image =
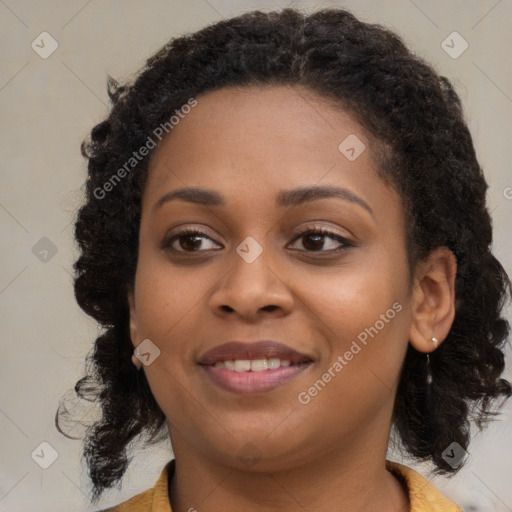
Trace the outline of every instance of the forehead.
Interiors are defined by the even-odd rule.
[[[277,219],[287,219],[290,215],[308,212],[310,217],[336,215],[346,212],[349,216],[356,211],[355,201],[326,200],[299,208],[284,208],[282,199],[287,192],[294,194],[298,189],[316,186],[341,187],[370,207],[377,229],[392,236],[403,232],[404,217],[402,201],[397,192],[379,177],[374,159],[375,143],[356,120],[341,107],[320,97],[308,90],[283,86],[227,88],[197,96],[197,106],[190,110],[160,143],[151,158],[142,206],[144,227],[150,225],[152,216],[163,210],[158,206],[164,197],[185,188],[201,188],[222,197],[221,204],[205,208],[196,202],[172,201],[165,203],[164,212],[185,213],[209,212],[231,224],[255,229],[267,224],[274,225]],[[347,147],[354,150],[346,154]]]
[[[372,141],[356,120],[339,106],[304,87],[273,86],[228,87],[197,96],[197,105],[186,114],[158,146],[151,158],[149,184],[155,188],[174,185],[220,186],[236,188],[249,184],[256,188],[261,182],[267,187],[273,184],[282,186],[293,181],[304,184],[318,181],[327,175],[334,177],[342,171],[346,174],[359,173],[359,181],[366,176],[373,178],[376,164],[373,160]],[[340,149],[352,151],[348,156],[361,153],[357,160],[350,161]]]

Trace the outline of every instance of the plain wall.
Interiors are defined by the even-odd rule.
[[[512,109],[512,75],[510,65],[512,2],[503,0],[412,1],[276,2],[229,0],[148,0],[66,1],[0,0],[0,115],[1,123],[0,198],[1,254],[0,277],[1,345],[2,351],[0,423],[2,450],[0,461],[0,512],[91,510],[88,497],[90,486],[80,458],[81,443],[63,437],[54,427],[55,411],[63,394],[83,375],[85,358],[99,330],[74,302],[71,269],[77,255],[71,230],[76,210],[81,203],[86,169],[78,147],[91,128],[107,114],[106,74],[122,80],[136,72],[149,56],[172,37],[199,29],[209,23],[255,8],[266,10],[291,5],[309,10],[334,5],[348,8],[365,21],[378,22],[396,30],[415,52],[429,60],[440,73],[451,79],[462,98],[477,152],[489,183],[489,201],[495,228],[495,252],[512,275],[512,245],[509,222],[512,217],[511,129]],[[450,480],[436,477],[435,484],[462,505],[474,504],[473,510],[512,511],[512,403],[508,404],[501,418],[471,444],[468,465]],[[136,453],[121,490],[107,492],[99,507],[120,502],[153,485],[166,461],[172,457],[169,442]],[[51,444],[59,456],[48,469],[42,469],[30,456],[42,441]],[[456,60],[447,54],[440,44],[456,30],[470,45]],[[30,46],[44,30],[58,42],[58,49],[44,60]]]

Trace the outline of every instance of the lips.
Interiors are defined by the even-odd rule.
[[[269,340],[263,340],[261,341],[247,343],[236,341],[229,342],[218,346],[208,351],[199,358],[198,364],[202,365],[211,366],[218,362],[232,361],[237,360],[256,360],[277,358],[281,360],[287,360],[293,364],[297,364],[311,362],[312,358],[305,354],[299,352],[281,343]]]
[[[250,394],[268,392],[286,383],[295,378],[310,367],[313,362],[313,358],[281,343],[268,340],[249,343],[237,341],[229,342],[209,350],[199,358],[198,364],[213,383],[222,389],[239,394]]]

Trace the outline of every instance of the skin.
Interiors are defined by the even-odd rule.
[[[408,493],[385,466],[394,399],[404,356],[409,342],[422,353],[434,350],[433,335],[442,343],[454,319],[455,257],[442,247],[416,267],[411,282],[405,244],[405,217],[400,196],[376,175],[375,142],[352,117],[305,88],[277,86],[220,89],[197,97],[198,104],[157,147],[150,162],[148,180],[143,196],[138,265],[134,290],[129,294],[131,335],[134,348],[147,337],[162,351],[152,364],[143,367],[155,399],[167,416],[177,470],[171,484],[171,504],[173,512],[233,510],[255,511],[336,510],[409,510]],[[269,392],[249,396],[232,393],[216,386],[196,363],[201,353],[230,340],[275,339],[313,357],[314,363],[294,379]],[[403,307],[306,406],[298,401],[298,394],[308,390],[348,349],[360,333],[377,322],[397,302]],[[290,207],[275,206],[276,195],[283,190],[324,184],[346,189],[370,206],[372,213],[356,202],[340,197],[321,198]],[[225,197],[225,206],[207,206],[181,200],[168,201],[155,207],[162,196],[183,186],[212,189]],[[351,162],[337,148],[349,134],[356,134],[367,148]],[[247,236],[254,238],[264,251],[253,263],[247,263],[235,250]],[[330,235],[317,240],[297,234],[304,228],[325,228],[352,244],[346,247]],[[173,238],[181,228],[196,228],[204,233],[195,246],[189,237]],[[256,459],[250,464],[240,456],[248,450]]]

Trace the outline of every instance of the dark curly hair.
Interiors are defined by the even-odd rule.
[[[512,392],[511,384],[500,377],[504,369],[504,349],[510,326],[501,313],[510,293],[511,283],[504,269],[491,252],[492,226],[486,203],[487,182],[476,157],[472,139],[464,119],[460,100],[449,81],[408,50],[400,37],[379,25],[364,23],[345,10],[328,8],[307,15],[289,7],[278,12],[251,12],[213,24],[193,34],[173,39],[148,60],[136,79],[121,85],[109,78],[108,92],[113,105],[107,118],[93,128],[81,151],[89,161],[85,203],[79,210],[74,232],[81,252],[75,264],[75,297],[81,308],[104,328],[87,359],[87,373],[74,387],[79,395],[101,403],[102,417],[88,428],[84,441],[84,452],[96,502],[104,490],[119,482],[128,467],[127,444],[143,433],[150,444],[166,437],[166,417],[154,399],[143,371],[139,373],[130,361],[133,349],[130,338],[127,294],[133,285],[137,262],[141,201],[150,157],[143,159],[105,192],[105,185],[148,140],[148,136],[182,106],[202,93],[229,86],[289,85],[303,86],[352,114],[379,143],[379,175],[399,191],[407,216],[407,242],[410,271],[436,247],[447,246],[456,256],[458,267],[456,279],[456,315],[448,337],[430,357],[433,382],[427,387],[426,355],[408,346],[395,402],[393,427],[405,452],[419,460],[432,462],[436,473],[451,474],[457,471],[442,458],[443,451],[454,441],[466,449],[469,443],[471,421],[481,429]]]

